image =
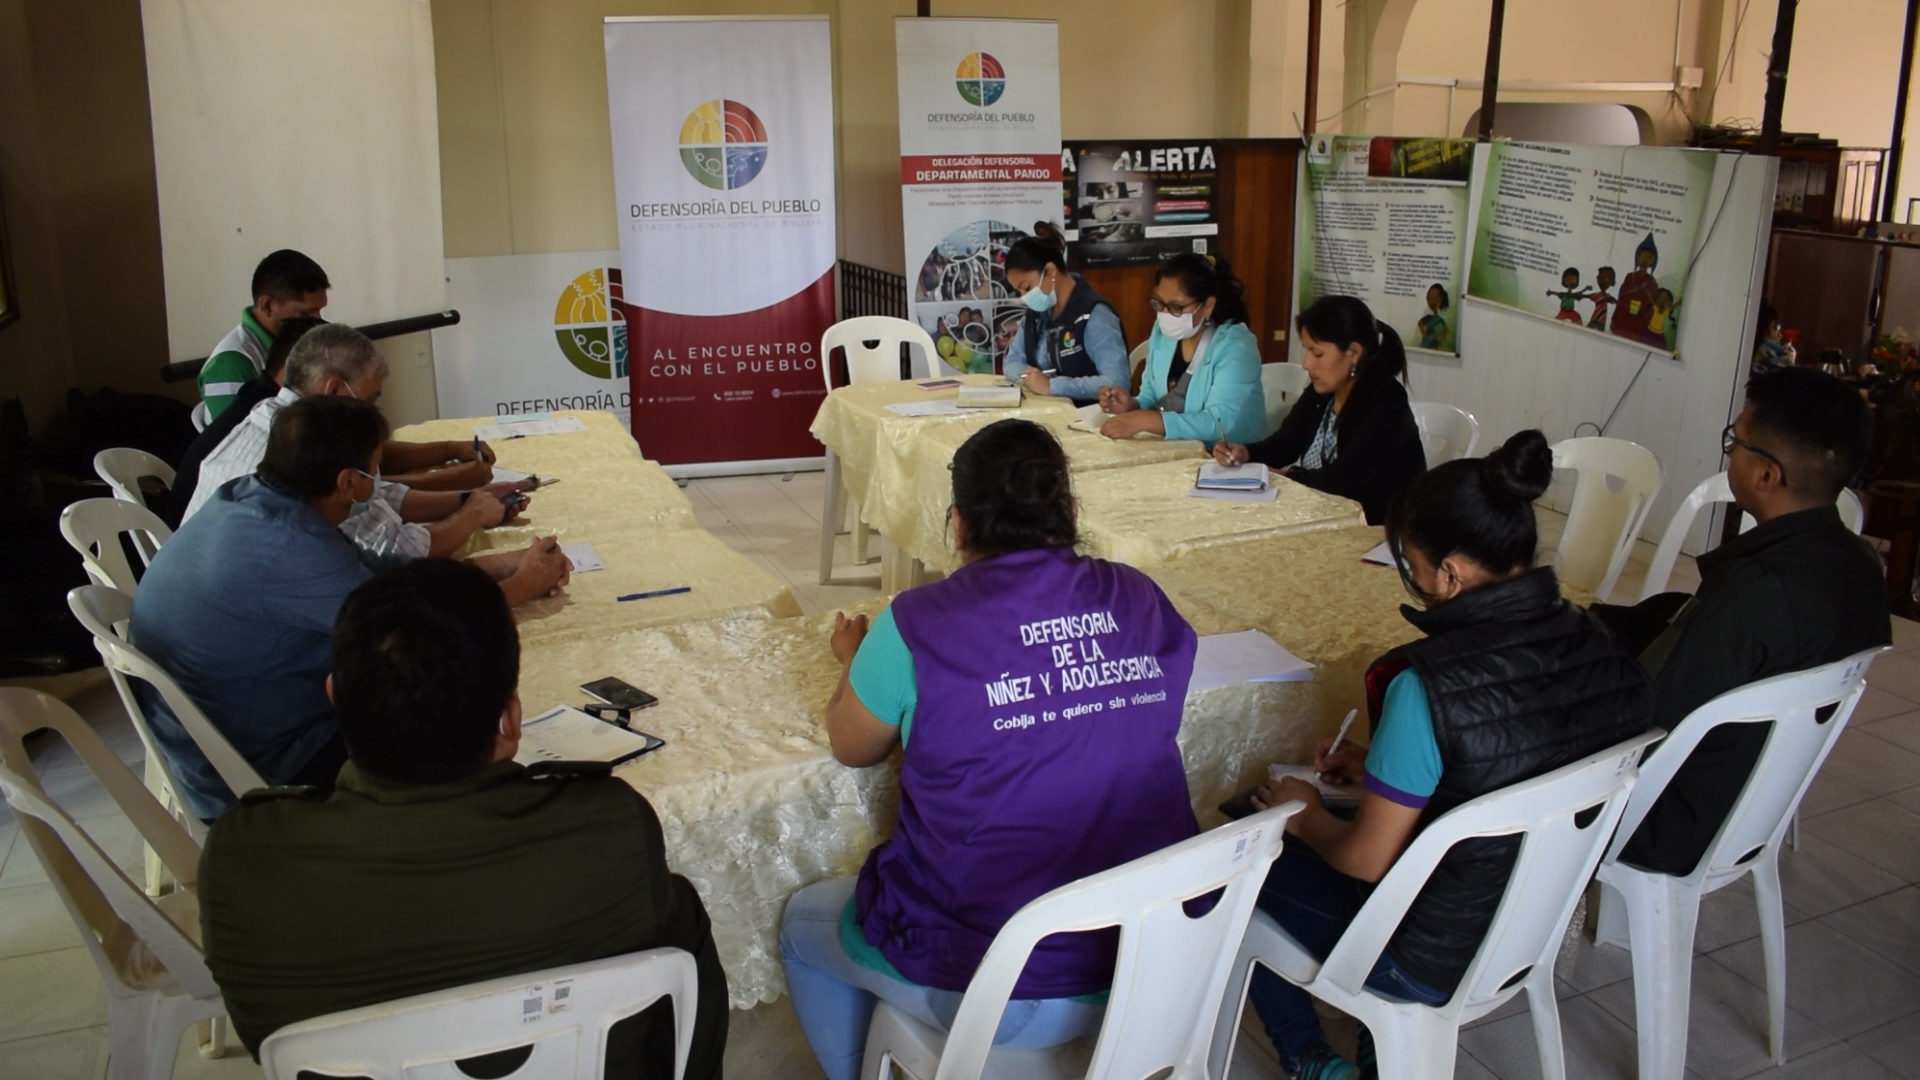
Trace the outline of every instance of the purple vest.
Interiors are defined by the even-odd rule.
[[[1151,580],[1133,568],[1050,547],[969,563],[944,581],[903,592],[893,601],[893,618],[913,658],[918,698],[901,769],[898,825],[892,837],[873,851],[859,874],[855,913],[866,939],[913,983],[963,992],[998,931],[1020,907],[1053,889],[1188,838],[1199,832],[1176,739],[1197,642],[1193,631]],[[1117,930],[1050,936],[1034,951],[1014,992],[1018,999],[1071,997],[1108,988],[1117,950]]]

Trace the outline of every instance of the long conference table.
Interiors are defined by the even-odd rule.
[[[609,414],[561,413],[581,416],[586,430],[493,443],[500,466],[563,480],[536,493],[525,526],[490,531],[475,549],[518,547],[535,534],[592,543],[608,569],[574,576],[566,596],[521,607],[521,697],[530,714],[585,700],[580,683],[616,675],[660,698],[634,724],[665,740],[664,748],[616,768],[616,774],[650,799],[662,820],[670,865],[695,885],[707,906],[736,1009],[777,999],[785,990],[776,941],[786,897],[807,884],[853,873],[892,829],[898,796],[896,765],[852,770],[833,761],[824,728],[824,706],[841,673],[827,646],[833,615],[804,616],[786,587],[699,528],[683,495]],[[1300,761],[1362,697],[1361,676],[1373,657],[1417,636],[1398,611],[1406,596],[1395,571],[1359,559],[1381,537],[1350,503],[1286,484],[1277,505],[1206,503],[1173,488],[1200,461],[1198,444],[1081,442],[1057,407],[1043,402],[1018,411],[1063,433],[1074,467],[1088,549],[1139,561],[1201,635],[1258,628],[1319,668],[1310,682],[1234,684],[1189,694],[1179,737],[1194,804],[1204,826],[1219,823],[1218,802],[1260,781],[1271,761]],[[901,418],[867,407],[882,395],[862,386],[830,395],[814,428],[834,435],[842,475],[877,529],[927,526],[921,515],[948,476],[946,461],[971,429],[1001,416]],[[400,430],[397,439],[465,439],[490,419],[437,421]],[[683,584],[694,590],[666,601],[615,602],[614,594]],[[904,543],[930,566],[946,565],[929,534]],[[878,596],[851,611],[871,614],[887,602]],[[866,453],[846,435],[859,431],[876,452]]]

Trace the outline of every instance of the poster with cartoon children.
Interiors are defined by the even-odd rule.
[[[1515,142],[1491,144],[1468,276],[1469,296],[1676,355],[1687,272],[1703,231],[1714,168],[1713,152],[1678,148],[1585,147]]]

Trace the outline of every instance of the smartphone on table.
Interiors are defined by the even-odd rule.
[[[657,704],[658,698],[616,677],[606,677],[583,684],[579,688],[589,695],[608,704],[627,710],[641,710]]]

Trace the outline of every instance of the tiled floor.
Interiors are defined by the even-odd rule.
[[[1899,623],[1894,654],[1874,666],[1869,693],[1803,806],[1803,845],[1781,859],[1789,922],[1789,1067],[1774,1070],[1765,1057],[1763,980],[1750,887],[1743,884],[1710,896],[1702,913],[1693,985],[1688,1077],[1721,1080],[1751,1076],[1869,1080],[1920,1077],[1920,624]],[[5,806],[0,806],[0,1080],[77,1080],[104,1076],[107,1056],[106,999],[91,958]],[[852,567],[841,537],[834,586],[816,584],[821,475],[700,480],[687,487],[701,524],[790,584],[807,611],[822,611],[877,595],[878,566]],[[1570,1078],[1634,1078],[1633,998],[1627,954],[1585,944],[1572,968],[1560,972],[1560,1004]],[[819,1077],[785,1000],[734,1015],[725,1071],[731,1080]],[[41,745],[36,762],[45,784],[122,866],[138,873],[139,847],[132,829],[65,746]],[[1539,1075],[1529,1019],[1517,1003],[1463,1033],[1456,1076],[1521,1080]],[[73,702],[136,771],[141,749],[110,685],[100,680],[75,693]],[[183,1042],[173,1075],[182,1079],[258,1077],[260,1070],[244,1053],[208,1062]],[[1239,1080],[1280,1076],[1261,1036],[1242,1038],[1231,1075]],[[1649,548],[1643,543],[1614,595],[1636,598]],[[1681,559],[1672,586],[1689,589],[1696,583],[1691,560]],[[1544,515],[1543,537],[1557,535],[1560,519]]]

